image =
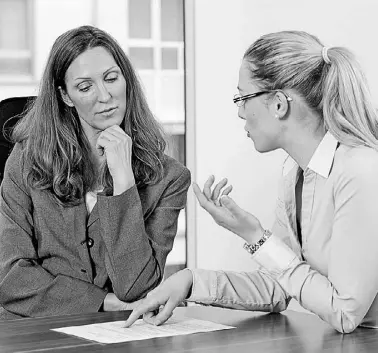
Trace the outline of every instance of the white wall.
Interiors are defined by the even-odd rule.
[[[196,157],[193,167],[193,178],[202,185],[210,174],[215,174],[216,178],[228,177],[234,188],[233,197],[238,204],[258,216],[265,227],[270,227],[272,222],[281,164],[283,159],[283,153],[276,152],[262,155],[256,152],[251,141],[246,138],[243,121],[237,118],[237,110],[231,100],[236,91],[239,65],[245,49],[263,33],[287,29],[304,30],[318,36],[326,46],[347,46],[356,53],[364,68],[371,86],[373,96],[378,97],[378,83],[374,78],[378,77],[376,35],[378,27],[372,0],[349,1],[345,0],[319,0],[310,2],[298,0],[275,1],[271,0],[194,0],[195,30],[194,46],[195,84],[195,146]],[[196,212],[195,257],[196,261],[188,264],[192,267],[212,269],[249,270],[251,266],[251,261],[242,246],[243,242],[234,235],[217,226],[206,212],[197,207]]]

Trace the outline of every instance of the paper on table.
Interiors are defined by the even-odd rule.
[[[119,321],[77,326],[58,328],[52,330],[103,343],[116,343],[162,337],[191,334],[198,332],[206,332],[236,328],[208,321],[186,318],[179,318],[172,317],[165,324],[158,326],[147,324],[141,319],[137,320],[130,328],[124,328],[125,321]]]

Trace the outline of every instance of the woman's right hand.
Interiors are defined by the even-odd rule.
[[[187,269],[184,269],[172,275],[160,285],[149,293],[133,311],[130,315],[125,324],[125,327],[129,327],[142,315],[145,322],[156,325],[161,325],[171,317],[173,311],[183,300],[187,298],[191,290],[193,280],[191,271]]]

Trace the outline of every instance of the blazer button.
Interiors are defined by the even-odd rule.
[[[93,247],[94,243],[94,240],[92,238],[88,238],[87,243],[87,244],[89,248]]]

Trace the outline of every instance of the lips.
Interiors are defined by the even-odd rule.
[[[109,108],[99,112],[96,114],[105,114],[110,113],[116,109],[118,107],[111,107],[113,108]]]

